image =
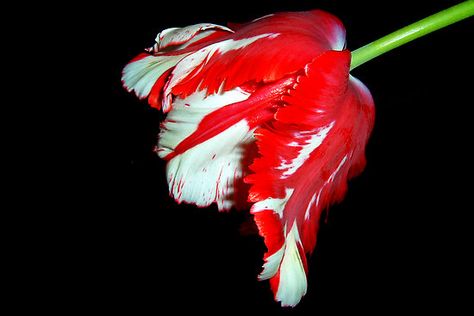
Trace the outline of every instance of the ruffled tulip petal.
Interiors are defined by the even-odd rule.
[[[306,12],[290,12],[273,14],[239,26],[235,33],[221,38],[222,41],[206,49],[209,53],[201,52],[205,57],[199,58],[199,72],[199,76],[194,73],[188,76],[180,76],[179,84],[175,84],[171,92],[176,95],[187,95],[198,89],[207,89],[209,94],[216,93],[219,89],[230,90],[249,82],[265,83],[274,81],[300,70],[315,57],[328,50],[342,50],[345,44],[345,31],[340,21],[335,17],[323,11],[314,10]]]
[[[162,75],[167,74],[169,69],[174,67],[186,55],[168,56],[155,56],[143,53],[134,58],[123,70],[122,75],[122,82],[124,87],[130,92],[134,92],[139,99],[143,99],[148,97],[154,86],[158,86],[154,90],[161,90],[162,86],[164,83],[165,79]],[[162,84],[156,85],[157,81]]]
[[[167,171],[170,193],[178,202],[188,202],[204,207],[216,202],[220,210],[227,210],[242,198],[235,189],[244,187],[242,180],[245,168],[249,163],[249,157],[253,157],[252,153],[247,150],[254,141],[253,132],[261,123],[272,118],[283,93],[295,82],[293,78],[284,78],[272,84],[261,87],[250,93],[240,88],[207,96],[205,91],[198,91],[184,99],[178,98],[174,100],[173,106],[162,126],[158,148],[158,154],[163,158],[168,160]]]
[[[349,80],[350,53],[346,51],[339,52],[329,51],[318,57],[304,68],[293,87],[283,99],[287,105],[277,111],[274,121],[255,131],[260,157],[250,166],[254,174],[247,176],[246,181],[252,184],[249,197],[254,204],[251,210],[269,251],[265,254],[265,263],[261,278],[265,279],[270,278],[275,292],[275,299],[281,302],[283,306],[295,306],[306,292],[306,253],[310,253],[314,248],[321,214],[329,205],[342,199],[345,193],[349,176],[357,173],[365,165],[364,149],[373,124],[374,112],[372,99],[367,89],[356,79]]]
[[[167,160],[167,176],[170,194],[179,203],[184,202],[193,203],[201,207],[205,207],[215,202],[220,210],[229,210],[234,204],[238,188],[242,178],[242,164],[244,157],[246,145],[253,141],[253,135],[248,124],[244,119],[224,126],[218,132],[211,135],[200,137],[204,132],[200,131],[199,124],[203,119],[218,108],[227,105],[231,102],[248,99],[249,94],[239,89],[235,89],[222,94],[217,94],[206,97],[203,91],[195,93],[184,99],[175,99],[173,106],[162,126],[158,146],[158,155]],[[192,142],[192,146],[178,146],[184,142]]]
[[[171,72],[178,63],[184,58],[194,52],[191,48],[196,46],[200,47],[205,46],[208,42],[213,41],[227,34],[232,34],[232,31],[226,27],[213,24],[198,24],[180,28],[172,28],[164,30],[157,35],[154,46],[146,49],[146,53],[142,53],[130,61],[123,70],[122,75],[122,85],[130,92],[134,92],[139,99],[149,98],[150,106],[160,109],[163,96],[163,87],[168,82],[168,78]]]

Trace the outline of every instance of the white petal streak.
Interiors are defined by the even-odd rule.
[[[253,131],[249,129],[247,122],[243,120],[221,133],[173,158],[167,163],[167,175],[170,193],[178,202],[183,202],[193,203],[201,207],[206,207],[215,202],[217,203],[219,210],[229,210],[233,205],[234,183],[243,177],[241,164],[244,152],[244,145],[253,141]]]
[[[242,120],[219,134],[173,158],[167,164],[167,175],[170,193],[178,202],[183,201],[205,207],[217,201],[220,210],[228,210],[233,206],[234,181],[242,178],[242,171],[243,147],[250,142],[253,142],[253,130],[249,130],[247,122]],[[217,93],[206,97],[206,91],[198,91],[184,99],[176,98],[171,111],[168,114],[167,118],[162,127],[158,145],[158,154],[162,158],[173,152],[177,145],[197,130],[199,124],[205,116],[226,105],[245,100],[251,95],[238,88],[222,93]]]
[[[283,198],[272,198],[270,197],[264,200],[255,203],[252,207],[251,212],[254,213],[261,211],[268,210],[272,210],[276,213],[282,218],[284,209],[287,202],[291,196],[294,190],[294,189],[290,188],[286,188],[285,193],[285,197]]]
[[[346,44],[346,40],[345,37],[346,33],[345,30],[338,27],[332,32],[334,32],[332,38],[330,38],[331,42],[331,46],[333,50],[340,51],[341,51],[345,48]]]
[[[251,22],[254,22],[264,19],[274,16],[276,14],[269,14],[255,19]]]
[[[259,276],[259,280],[265,280],[270,278],[274,276],[277,272],[280,266],[281,261],[285,252],[285,245],[283,245],[279,250],[271,255],[272,256],[267,257],[263,266],[263,270],[260,274]]]
[[[130,63],[124,68],[122,75],[122,80],[125,87],[129,92],[133,90],[138,97],[142,99],[147,97],[156,81],[164,72],[173,67],[188,54],[184,55],[170,56],[148,56]]]
[[[178,48],[183,48],[211,34],[216,30],[220,30],[230,32],[228,33],[233,33],[232,30],[224,26],[214,24],[206,23],[201,23],[188,26],[181,28],[169,28],[164,30],[157,35],[155,41],[160,49],[170,46],[184,44]]]
[[[329,124],[319,129],[315,134],[311,135],[309,139],[307,139],[305,143],[301,145],[293,141],[287,145],[293,147],[301,147],[297,157],[293,158],[290,162],[283,161],[277,169],[280,170],[285,170],[282,174],[282,179],[286,179],[297,171],[309,157],[311,153],[319,147],[322,143],[334,125],[334,121]]]
[[[203,118],[212,112],[226,105],[246,100],[250,94],[238,88],[222,93],[217,93],[206,97],[206,91],[200,91],[196,92],[184,99],[176,98],[173,104],[172,109],[168,114],[166,119],[162,126],[158,148],[158,155],[163,158],[173,151],[179,143],[196,131]]]
[[[312,206],[313,206],[315,202],[320,202],[319,201],[320,192],[322,191],[319,191],[318,195],[314,194],[313,195],[306,209],[304,218],[305,220],[309,220]],[[318,199],[315,198],[319,197],[318,198]],[[318,203],[316,203],[317,206]]]
[[[301,242],[296,222],[295,221],[292,227],[286,238],[286,245],[284,254],[280,268],[280,276],[278,289],[275,297],[277,301],[281,302],[282,306],[294,306],[299,303],[302,297],[306,294],[307,288],[307,283],[306,274],[300,255],[298,248],[299,243],[301,247]]]
[[[331,174],[327,181],[327,183],[328,183],[332,182],[339,171],[345,163],[347,161],[348,155],[346,154],[340,162],[338,166]]]

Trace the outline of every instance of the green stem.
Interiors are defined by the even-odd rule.
[[[393,49],[425,35],[474,15],[474,0],[468,0],[432,15],[405,27],[353,51],[352,53],[351,70],[372,59]]]

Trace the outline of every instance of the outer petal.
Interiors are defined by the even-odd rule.
[[[327,50],[342,50],[345,44],[345,31],[340,21],[335,17],[323,11],[316,10],[304,12],[289,12],[273,14],[256,20],[248,24],[240,25],[235,33],[221,38],[222,42],[197,62],[199,70],[199,77],[193,73],[188,76],[181,76],[179,83],[172,87],[173,95],[190,94],[198,88],[207,89],[209,94],[214,93],[220,89],[230,90],[247,82],[265,83],[277,80],[289,74],[293,74],[300,70],[314,58]]]
[[[163,95],[163,89],[173,68],[184,58],[193,52],[192,47],[202,46],[223,36],[233,32],[226,27],[213,24],[197,24],[181,28],[172,28],[164,30],[157,35],[155,45],[147,49],[147,53],[140,54],[129,62],[124,69],[122,73],[122,82],[124,86],[129,92],[134,91],[137,96],[141,99],[149,97],[149,102],[151,106],[160,109]]]
[[[275,293],[275,298],[285,306],[295,306],[306,292],[305,254],[314,250],[321,212],[331,204],[340,200],[344,196],[347,186],[347,179],[361,170],[364,164],[364,149],[372,127],[374,114],[373,103],[367,89],[356,79],[349,80],[350,53],[346,51],[339,52],[331,51],[323,54],[307,65],[290,92],[282,99],[288,105],[279,109],[275,116],[276,121],[259,129],[255,132],[261,157],[255,160],[251,168],[255,173],[247,177],[246,181],[252,184],[249,198],[254,204],[251,210],[268,247],[262,278],[271,278],[271,283]],[[273,211],[274,217],[268,215],[269,210]],[[275,218],[280,220],[280,224],[275,224]],[[281,248],[275,247],[275,243],[281,244]],[[280,236],[275,232],[280,229]],[[272,234],[265,233],[272,230]]]
[[[183,202],[193,203],[199,206],[206,206],[216,202],[220,210],[227,210],[240,200],[246,201],[247,189],[243,191],[244,187],[242,180],[249,159],[253,158],[250,148],[254,141],[253,134],[255,127],[273,116],[276,105],[280,101],[281,95],[295,81],[291,78],[287,78],[268,86],[262,87],[250,93],[239,88],[232,90],[207,96],[205,91],[199,91],[183,99],[177,97],[174,101],[173,106],[162,126],[158,148],[158,154],[163,158],[168,160],[167,171],[170,193],[178,202]]]
[[[197,92],[184,99],[176,99],[171,110],[162,126],[158,147],[158,154],[169,161],[167,165],[167,176],[170,193],[178,203],[183,201],[204,207],[216,202],[220,210],[226,210],[232,208],[242,177],[242,163],[245,152],[246,145],[253,140],[253,132],[245,120],[241,120],[234,124],[227,125],[211,137],[204,137],[183,149],[177,148],[183,141],[196,139],[201,133],[198,126],[202,119],[217,109],[234,101],[245,100],[250,96],[239,88],[222,94],[217,94],[205,97],[205,91]]]
[[[122,85],[130,92],[134,92],[138,98],[143,99],[149,96],[152,90],[159,91],[161,90],[169,74],[169,70],[173,68],[186,55],[166,56],[155,56],[143,53],[136,57],[123,69],[122,76]],[[149,103],[158,108],[161,106],[154,100]]]

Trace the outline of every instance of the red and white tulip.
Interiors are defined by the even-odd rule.
[[[136,57],[124,68],[122,80],[126,89],[133,92],[141,99],[147,98],[150,105],[167,113],[166,120],[162,123],[157,150],[159,156],[167,161],[167,179],[171,196],[178,202],[192,203],[204,208],[215,202],[221,211],[251,203],[251,212],[268,249],[260,279],[269,279],[276,298],[284,306],[295,306],[307,292],[307,272],[306,255],[314,250],[322,212],[330,205],[342,199],[347,189],[347,180],[363,171],[365,163],[364,151],[374,121],[374,105],[368,89],[358,80],[349,74],[351,54],[345,47],[345,30],[340,20],[325,12],[316,10],[305,12],[277,13],[231,28],[212,24],[199,24],[181,28],[168,29],[158,34],[155,45]]]

